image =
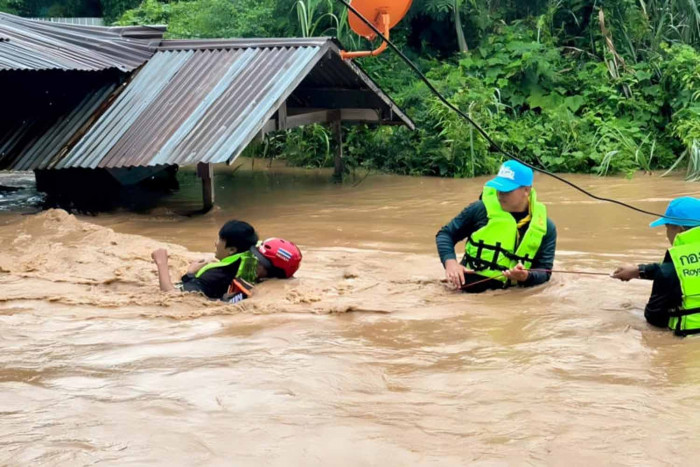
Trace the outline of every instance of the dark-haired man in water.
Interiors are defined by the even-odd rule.
[[[448,224],[441,228],[436,237],[437,248],[446,272],[447,281],[466,292],[480,292],[491,289],[500,289],[515,285],[526,287],[538,285],[549,280],[555,254],[557,233],[554,223],[548,218],[545,205],[537,200],[536,193],[532,187],[533,173],[531,169],[516,161],[506,161],[501,167],[497,176],[486,183],[480,199],[469,205]],[[465,253],[461,263],[457,263],[454,246],[466,238]]]

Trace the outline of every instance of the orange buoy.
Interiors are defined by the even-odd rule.
[[[352,0],[351,4],[361,15],[374,24],[374,25],[387,39],[389,36],[390,29],[397,25],[406,14],[412,4],[412,0]],[[348,11],[348,19],[349,25],[355,33],[370,40],[372,40],[377,37],[376,33],[359,17],[352,11]],[[365,51],[351,52],[341,51],[342,58],[347,59],[369,56],[374,56],[378,55],[386,49],[387,45],[384,40],[380,47],[372,51]]]

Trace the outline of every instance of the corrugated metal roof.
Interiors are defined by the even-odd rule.
[[[81,167],[89,168],[104,167],[149,166],[164,164],[186,165],[201,162],[218,163],[231,161],[238,156],[325,52],[326,46],[240,48],[224,50],[159,51],[138,74],[114,103],[64,159],[57,164],[56,168]]]
[[[61,157],[65,152],[65,147],[70,140],[77,137],[80,130],[114,90],[116,85],[108,84],[85,97],[75,108],[64,117],[60,119],[32,145],[28,149],[18,162],[14,170],[23,170],[44,169],[50,166],[51,162]]]
[[[225,50],[243,48],[287,47],[326,47],[332,52],[310,71],[309,75],[304,78],[302,85],[318,87],[355,89],[364,88],[370,91],[397,116],[397,121],[414,130],[414,124],[403,112],[362,69],[358,64],[353,61],[343,60],[340,55],[340,43],[332,37],[311,37],[309,38],[248,38],[226,39],[180,40],[163,40],[158,49],[162,51],[169,50],[183,51],[188,50]]]
[[[110,83],[91,91],[82,99],[67,107],[66,112],[52,115],[41,114],[30,120],[17,121],[14,125],[5,123],[0,134],[0,170],[30,170],[47,168],[54,161],[62,157],[65,153],[65,149],[71,140],[79,137],[80,131],[103,103],[116,88],[116,84]]]
[[[144,63],[155,52],[164,32],[165,27],[122,27],[116,28],[92,26],[85,26],[29,20],[0,12],[0,70],[69,70],[94,71],[115,68],[125,71],[131,71]]]
[[[309,38],[252,38],[218,39],[176,40],[171,39],[162,41],[158,49],[162,51],[205,50],[224,50],[244,48],[297,47],[323,47],[333,40],[329,37],[311,37]]]
[[[32,17],[26,19],[49,22],[53,22],[82,25],[91,26],[104,26],[104,21],[102,17]]]
[[[58,124],[38,140],[27,146],[26,126],[0,137],[0,145],[16,145],[3,162],[0,147],[0,168],[22,169],[51,168],[104,168],[232,162],[270,120],[284,101],[290,99],[298,113],[301,96],[293,97],[296,89],[305,94],[316,92],[321,99],[320,108],[339,108],[323,101],[324,91],[359,91],[362,95],[362,107],[377,110],[381,123],[403,123],[412,128],[413,124],[359,67],[340,58],[337,43],[327,38],[277,40],[163,41],[163,47],[123,86],[109,98],[100,91],[80,104],[62,126]],[[8,168],[8,157],[14,158]],[[300,104],[311,108],[320,106]]]

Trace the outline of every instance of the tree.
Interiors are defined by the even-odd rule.
[[[101,16],[101,8],[99,0],[0,0],[0,11],[23,16],[34,17],[97,17]]]
[[[420,0],[414,4],[415,14],[422,14],[437,20],[440,20],[451,14],[453,19],[454,28],[457,45],[457,49],[461,52],[466,52],[468,48],[462,27],[461,10],[464,0]]]
[[[21,7],[21,0],[0,0],[0,11],[3,12],[17,15],[20,11]]]
[[[133,8],[136,8],[142,2],[139,0],[100,0],[103,17],[106,25],[115,21],[126,11]]]
[[[269,37],[275,29],[274,6],[274,0],[194,0],[169,3],[152,0],[145,0],[139,7],[128,11],[119,19],[118,24],[124,25],[141,24],[168,24],[167,38],[223,38],[246,37]]]

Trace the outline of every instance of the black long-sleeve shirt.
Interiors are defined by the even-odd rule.
[[[487,210],[482,201],[478,200],[467,207],[449,223],[441,228],[436,235],[436,243],[443,266],[448,259],[456,259],[454,248],[456,244],[465,239],[488,223]],[[542,269],[548,271],[552,269],[555,255],[557,234],[555,224],[548,217],[547,222],[547,231],[533,260],[531,269]],[[543,271],[530,271],[527,280],[520,284],[527,287],[541,284],[549,280],[551,273]],[[511,213],[517,222],[526,216],[527,212],[521,213]],[[522,236],[529,226],[529,222],[519,229]]]
[[[206,271],[198,278],[192,274],[184,274],[181,279],[182,283],[181,290],[185,292],[200,292],[212,299],[220,299],[226,294],[233,279],[236,278],[241,261],[237,260],[232,263],[225,266],[212,268]]]
[[[651,295],[645,309],[645,318],[650,325],[667,328],[670,316],[669,312],[682,305],[682,293],[679,279],[676,272],[674,265],[668,253],[666,255],[662,263],[643,264],[639,264],[640,278],[645,279],[653,280],[652,290]]]

